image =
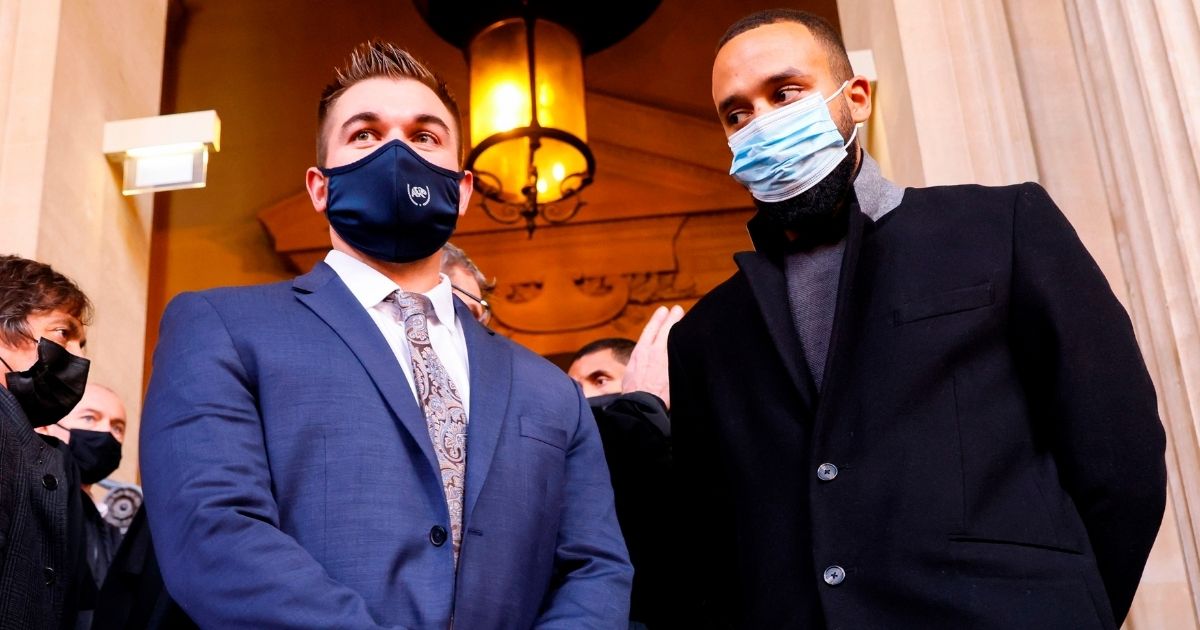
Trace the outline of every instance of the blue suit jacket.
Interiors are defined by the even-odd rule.
[[[471,378],[463,542],[457,580],[450,544],[434,545],[431,529],[448,526],[448,511],[425,419],[398,364],[377,326],[330,267],[324,264],[289,283],[182,294],[171,302],[164,315],[140,434],[145,499],[155,547],[169,592],[203,628],[448,628],[452,617],[457,628],[622,628],[626,626],[632,571],[614,513],[612,491],[596,426],[579,388],[552,364],[477,325],[461,302],[455,305],[466,336]]]

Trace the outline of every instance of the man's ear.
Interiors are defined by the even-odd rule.
[[[328,181],[325,175],[316,167],[310,167],[306,172],[305,180],[306,188],[314,208],[318,213],[322,213],[326,210],[328,194]]]
[[[862,75],[856,75],[850,81],[844,92],[847,98],[853,122],[857,124],[867,122],[872,112],[870,81]]]
[[[464,171],[464,175],[459,184],[459,216],[464,215],[469,204],[471,195],[473,191],[473,173],[470,171]]]

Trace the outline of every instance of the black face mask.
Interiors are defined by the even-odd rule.
[[[69,447],[73,458],[80,471],[81,484],[94,484],[105,478],[117,469],[121,459],[121,445],[110,432],[71,429]]]
[[[6,377],[8,390],[18,401],[33,426],[38,427],[52,424],[63,418],[78,404],[84,393],[90,365],[90,360],[71,354],[66,348],[43,338],[38,341],[38,360],[27,370],[20,372],[15,371],[1,358],[0,363],[10,370]]]

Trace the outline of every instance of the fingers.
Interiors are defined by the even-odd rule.
[[[662,323],[658,332],[655,343],[665,348],[669,333],[672,327],[681,320],[685,313],[683,308],[678,305],[672,306],[665,319]]]
[[[637,342],[637,347],[645,347],[649,345],[653,345],[664,322],[669,317],[669,312],[666,307],[660,306],[654,312],[644,328]]]

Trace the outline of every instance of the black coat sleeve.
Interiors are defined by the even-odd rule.
[[[1102,273],[1063,214],[1039,185],[1027,184],[1020,188],[1014,212],[1012,290],[1012,340],[1037,430],[1045,434],[1054,454],[1061,480],[1084,521],[1118,626],[1127,614],[1163,516],[1166,488],[1164,431],[1159,419],[1154,388],[1139,350],[1129,318]]]
[[[672,500],[674,517],[669,538],[672,561],[671,593],[673,628],[725,629],[735,627],[734,611],[738,609],[736,581],[737,569],[732,542],[737,538],[733,517],[735,510],[728,481],[723,469],[718,438],[698,352],[706,347],[701,333],[693,329],[686,317],[671,330],[668,342],[668,362],[672,404],[671,417],[674,473]]]

